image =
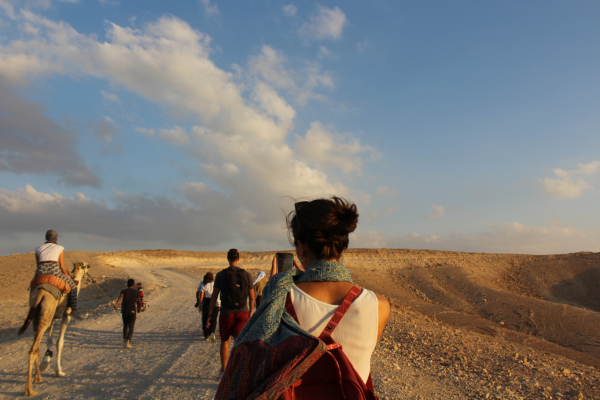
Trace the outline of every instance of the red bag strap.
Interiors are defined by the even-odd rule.
[[[338,308],[319,337],[322,340],[327,337],[331,336],[331,335],[353,302],[361,293],[362,289],[356,286],[353,286],[346,296],[343,301]]]
[[[292,302],[291,299],[291,294],[289,291],[286,298],[286,310],[293,318],[298,324],[300,324]]]
[[[331,335],[345,314],[354,300],[362,293],[362,289],[356,286],[353,286],[344,299],[336,311],[319,337],[322,341],[326,337],[331,336]],[[292,302],[290,292],[288,292],[286,299],[286,311],[300,324],[298,317]]]

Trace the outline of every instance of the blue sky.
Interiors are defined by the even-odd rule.
[[[339,194],[357,203],[360,215],[359,228],[351,237],[351,247],[380,247],[539,254],[600,250],[600,72],[600,2],[363,1],[315,2],[243,1],[134,2],[112,1],[0,0],[0,255],[31,251],[42,239],[46,229],[56,229],[68,250],[114,251],[124,249],[169,248],[188,250],[269,250],[289,248],[282,217],[298,200]]]

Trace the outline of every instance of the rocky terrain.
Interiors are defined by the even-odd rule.
[[[543,256],[379,249],[351,249],[345,254],[344,261],[357,284],[385,295],[393,306],[390,321],[372,359],[372,372],[377,392],[383,399],[461,399],[466,398],[501,399],[600,398],[600,313],[600,253],[581,253]],[[107,253],[67,252],[67,262],[84,261],[92,264],[91,275],[114,302],[129,275],[143,281],[156,323],[140,322],[140,341],[160,326],[177,337],[177,345],[160,348],[169,350],[159,372],[153,371],[132,376],[139,390],[130,392],[128,398],[201,398],[211,398],[217,385],[213,376],[194,364],[210,363],[215,356],[202,347],[211,345],[198,342],[197,322],[187,317],[177,323],[170,317],[174,307],[168,299],[176,294],[192,301],[200,277],[208,270],[215,272],[225,266],[225,252],[186,252],[167,250],[141,250]],[[27,311],[27,282],[33,273],[33,254],[0,257],[0,397],[11,398],[22,393],[25,379],[26,349],[30,346],[31,332],[18,339],[15,333]],[[83,308],[89,312],[88,320],[72,324],[70,341],[75,341],[87,324],[94,326],[99,344],[107,333],[118,339],[119,319],[110,308],[109,301],[94,284],[87,282],[81,292]],[[68,380],[47,380],[39,394],[43,398],[63,398],[75,384],[86,398],[120,398],[120,392],[110,390],[110,376],[120,376],[115,369],[102,383],[103,391],[86,390],[84,385]],[[242,252],[241,264],[255,274],[260,270],[268,271],[273,252]],[[77,359],[78,353],[74,352],[62,362],[65,369],[86,370],[89,361]],[[142,365],[156,355],[133,348]],[[194,317],[187,308],[178,314]],[[79,371],[78,378],[85,378],[85,373]],[[149,338],[146,347],[155,345]]]

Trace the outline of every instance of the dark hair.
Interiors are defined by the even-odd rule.
[[[356,229],[359,216],[356,205],[344,199],[335,196],[330,199],[317,199],[312,201],[296,203],[295,210],[288,214],[286,220],[288,231],[288,236],[292,245],[297,246],[298,241],[304,243],[317,259],[339,259],[342,253],[348,246],[349,241],[348,235]]]
[[[128,278],[127,285],[129,287],[133,287],[135,283],[134,279],[130,278],[129,280]]]
[[[239,251],[236,249],[230,249],[228,252],[227,256],[227,260],[231,262],[238,260],[239,260]]]
[[[140,282],[137,283],[138,286],[142,286],[142,283]]]
[[[45,235],[45,239],[47,243],[48,242],[57,243],[58,238],[58,234],[56,231],[52,230],[48,230]]]
[[[212,272],[209,272],[205,274],[203,278],[203,282],[205,285],[209,283],[214,281],[214,276]]]

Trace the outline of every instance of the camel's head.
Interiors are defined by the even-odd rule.
[[[75,262],[77,263],[73,263],[73,269],[71,273],[72,276],[74,280],[79,281],[84,277],[90,267],[86,262]]]

